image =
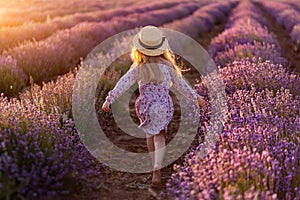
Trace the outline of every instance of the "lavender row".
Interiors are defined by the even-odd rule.
[[[74,123],[65,116],[53,114],[45,113],[42,102],[38,103],[33,103],[28,99],[16,100],[18,99],[8,99],[1,94],[0,101],[1,110],[0,113],[0,125],[1,129],[0,136],[0,199],[15,199],[19,198],[28,199],[41,199],[46,196],[54,196],[58,194],[66,194],[72,189],[78,187],[88,187],[95,188],[103,181],[100,172],[102,165],[95,160],[81,142],[75,128]]]
[[[31,22],[45,22],[52,18],[60,17],[73,14],[80,12],[80,13],[96,11],[96,10],[120,7],[136,4],[134,0],[106,2],[88,1],[88,2],[80,0],[65,2],[59,1],[54,1],[49,2],[45,1],[29,1],[31,2],[23,1],[17,1],[19,2],[11,1],[7,1],[0,7],[3,8],[2,13],[4,17],[1,19],[0,26],[5,26],[9,27],[14,26],[19,26],[26,23]]]
[[[17,62],[10,56],[6,57],[1,56],[0,59],[0,92],[4,92],[8,96],[13,96],[23,88],[26,86],[28,77],[27,76],[22,69],[17,66]]]
[[[296,52],[300,49],[300,11],[295,8],[291,5],[285,4],[287,3],[275,2],[276,3],[272,2],[273,3],[267,2],[259,2],[276,21],[279,25],[283,26],[290,34],[291,39],[294,44]]]
[[[289,32],[292,31],[292,30],[295,25],[300,23],[300,13],[294,8],[290,5],[286,3],[278,2],[273,3],[265,2],[260,2],[260,3],[270,14],[275,19],[278,24],[286,28]]]
[[[208,51],[218,66],[219,65],[224,66],[228,63],[232,63],[234,60],[238,60],[242,59],[246,57],[260,57],[264,60],[272,60],[273,63],[278,64],[287,65],[288,61],[283,57],[280,45],[276,38],[274,34],[268,31],[267,26],[266,28],[267,23],[262,14],[253,4],[249,3],[245,3],[238,6],[234,12],[230,17],[228,22],[226,25],[226,30],[212,40],[211,44]]]
[[[188,35],[193,38],[196,39],[200,36],[199,35],[203,34],[211,30],[215,25],[217,23],[223,20],[226,15],[228,15],[232,7],[233,7],[235,3],[236,2],[233,1],[229,2],[222,2],[212,3],[209,5],[202,7],[197,10],[191,15],[187,17],[182,20],[177,20],[173,22],[163,25],[163,27],[175,30]]]
[[[290,93],[294,96],[298,96],[300,88],[300,78],[298,74],[292,73],[285,67],[279,64],[275,64],[269,60],[264,61],[260,58],[253,57],[252,59],[246,58],[239,61],[235,61],[226,65],[226,67],[220,68],[219,67],[219,71],[223,79],[225,85],[226,93],[228,94],[232,94],[238,90],[248,90],[252,87],[255,87],[257,91],[268,89],[275,93],[282,88],[289,89]]]
[[[258,92],[254,87],[250,90],[238,90],[232,95],[228,96],[229,118],[214,149],[212,149],[206,157],[202,158],[199,153],[205,146],[200,144],[187,156],[183,165],[175,167],[176,173],[173,174],[167,185],[170,196],[174,199],[253,199],[256,198],[260,199],[293,199],[300,195],[299,184],[299,177],[300,167],[298,162],[300,158],[299,138],[297,134],[300,130],[299,111],[299,105],[300,103],[299,96],[294,99],[288,90],[282,89],[275,94],[267,89]]]
[[[12,27],[3,27],[0,31],[0,53],[9,48],[12,48],[16,46],[20,43],[26,40],[33,40],[38,41],[44,39],[59,30],[70,28],[80,23],[85,22],[98,22],[111,19],[116,16],[125,16],[134,13],[140,13],[165,8],[169,8],[180,3],[175,1],[173,2],[159,2],[151,3],[144,5],[137,5],[131,6],[127,8],[118,8],[107,10],[99,10],[91,12],[83,13],[78,13],[61,17],[57,17],[51,20],[47,20],[47,22],[35,22],[23,24],[22,26]]]
[[[17,67],[22,69],[27,76],[31,76],[35,82],[39,82],[54,76],[68,72],[72,68],[76,66],[79,62],[81,57],[85,57],[92,49],[102,41],[110,36],[122,31],[149,24],[157,25],[157,26],[186,16],[190,14],[198,8],[199,3],[188,3],[181,5],[181,4],[174,7],[151,11],[144,13],[137,13],[129,15],[125,17],[115,17],[110,21],[94,23],[91,22],[81,23],[70,29],[59,31],[50,37],[44,40],[27,42],[15,48],[3,52],[2,56],[6,57],[11,56],[17,63]]]
[[[242,3],[236,8],[230,17],[226,25],[226,30],[212,40],[209,50],[210,53],[217,65],[221,65],[220,73],[222,74],[224,82],[226,86],[227,93],[232,93],[239,89],[249,89],[252,84],[259,90],[267,88],[272,90],[275,92],[282,87],[290,89],[290,90],[293,95],[297,95],[299,88],[298,84],[300,83],[299,77],[292,73],[288,72],[287,65],[288,61],[282,55],[280,46],[274,34],[269,32],[267,28],[267,23],[261,12],[251,3]]]
[[[184,164],[180,166],[175,166],[176,173],[173,174],[167,185],[169,196],[173,199],[279,199],[296,199],[300,196],[299,179],[300,167],[299,163],[300,155],[299,137],[300,123],[300,98],[297,92],[299,89],[300,77],[294,74],[290,74],[282,65],[275,64],[270,60],[264,60],[255,56],[237,61],[233,54],[232,62],[220,69],[226,88],[228,104],[228,119],[216,145],[206,157],[202,158],[200,154],[206,146],[202,143],[194,148],[186,157]],[[241,2],[233,12],[232,17],[238,11],[243,8],[247,16],[257,16],[251,13],[255,8],[250,2]],[[195,86],[199,94],[210,96],[202,83]],[[227,27],[230,29],[240,23],[234,22],[240,18],[229,20]],[[253,25],[249,19],[248,26]],[[247,29],[245,23],[243,28]],[[199,113],[206,116],[206,113]]]
[[[300,5],[298,0],[290,0],[283,2],[290,5],[293,7],[299,11],[300,11]]]

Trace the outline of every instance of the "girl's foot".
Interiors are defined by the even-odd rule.
[[[152,182],[151,186],[154,187],[160,187],[161,185],[161,174],[160,167],[155,167],[153,173]]]

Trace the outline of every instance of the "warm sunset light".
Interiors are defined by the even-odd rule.
[[[225,200],[236,199],[299,200],[300,194],[300,35],[300,0],[265,1],[261,0],[61,0],[0,0],[0,199],[58,199],[83,200],[87,199],[184,200]]]

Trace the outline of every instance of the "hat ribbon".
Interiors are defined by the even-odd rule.
[[[162,37],[162,40],[160,44],[155,46],[150,46],[143,43],[140,39],[140,37],[138,40],[141,46],[147,49],[157,49],[162,46],[165,40],[165,37]]]

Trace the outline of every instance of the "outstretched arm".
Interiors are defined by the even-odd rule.
[[[136,82],[137,78],[137,70],[138,70],[136,66],[132,66],[136,64],[134,63],[133,63],[129,70],[122,76],[113,89],[109,91],[107,98],[106,96],[106,101],[110,104],[112,103],[119,97]]]
[[[176,71],[172,67],[168,66],[165,67],[167,67],[170,74],[173,86],[178,90],[186,97],[190,99],[191,99],[196,102],[199,99],[200,95],[196,93],[196,91],[192,89],[188,83],[187,83],[183,77],[178,75]]]

